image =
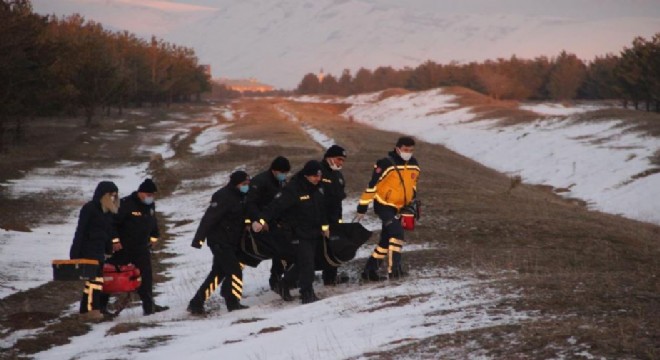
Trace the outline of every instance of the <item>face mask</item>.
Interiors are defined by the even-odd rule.
[[[399,155],[404,161],[408,161],[412,158],[413,154],[412,152],[400,152],[399,150]]]
[[[150,205],[154,203],[154,197],[146,197],[141,201],[146,205]]]
[[[239,191],[244,194],[248,192],[249,188],[249,185],[245,184],[246,185],[240,185],[239,187]]]
[[[286,173],[277,173],[276,175],[276,179],[281,182],[285,181],[287,176]]]
[[[342,166],[334,164],[336,163],[328,158],[328,164],[331,169],[335,171],[341,170],[342,168]]]

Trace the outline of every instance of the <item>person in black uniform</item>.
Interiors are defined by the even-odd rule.
[[[253,177],[250,182],[250,189],[247,195],[247,203],[248,219],[258,219],[261,212],[274,198],[283,188],[286,183],[287,175],[291,168],[289,160],[282,156],[278,156],[272,162],[269,169]],[[276,286],[284,272],[283,260],[278,257],[273,257],[272,262],[269,283],[271,290],[275,290]],[[256,236],[267,236],[271,238],[276,235],[276,226],[269,232],[262,232]]]
[[[204,304],[222,281],[221,294],[226,302],[227,310],[232,311],[248,308],[240,303],[243,285],[241,265],[236,254],[239,248],[240,238],[245,227],[246,211],[246,194],[248,193],[250,180],[248,174],[243,171],[235,171],[230,176],[229,183],[212,195],[210,204],[201,220],[191,245],[196,248],[201,248],[206,239],[213,254],[213,263],[211,271],[189,303],[187,310],[193,314],[205,314]]]
[[[327,149],[321,162],[322,170],[322,177],[321,184],[324,190],[324,194],[327,218],[330,224],[343,223],[342,215],[343,211],[342,205],[342,201],[346,198],[344,177],[340,170],[341,170],[346,159],[347,155],[345,149],[337,145],[333,145]],[[348,281],[347,277],[337,278],[338,268],[333,266],[328,266],[322,272],[322,277],[324,285],[333,285],[343,282]]]
[[[101,313],[102,307],[101,297],[103,282],[102,270],[106,254],[119,249],[119,240],[114,229],[112,214],[117,212],[119,207],[118,188],[112,181],[101,181],[96,188],[92,200],[86,203],[80,210],[78,222],[70,252],[70,259],[96,259],[100,265],[95,279],[85,282],[85,288],[80,303],[80,314],[87,314],[92,319],[100,320],[103,316]]]
[[[142,282],[137,292],[141,299],[144,316],[169,309],[169,307],[155,304],[153,297],[153,279],[151,257],[151,246],[158,241],[159,231],[155,211],[154,195],[157,191],[156,184],[150,179],[145,179],[135,192],[121,199],[119,211],[114,218],[114,223],[119,235],[121,250],[115,253],[109,262],[119,264],[133,263],[140,271]]]
[[[322,189],[320,185],[322,174],[322,166],[318,161],[312,160],[307,162],[302,170],[297,173],[285,187],[264,210],[259,221],[252,222],[252,227],[255,232],[261,231],[267,223],[275,219],[281,219],[284,231],[288,233],[296,253],[295,263],[286,272],[279,285],[280,293],[285,301],[292,300],[289,290],[299,279],[301,299],[303,304],[311,303],[320,299],[314,294],[313,283],[315,267],[314,261],[316,248],[324,236],[329,237],[329,224],[327,220]]]

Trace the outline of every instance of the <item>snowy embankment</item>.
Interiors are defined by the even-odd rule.
[[[513,175],[520,175],[524,182],[549,185],[566,191],[562,195],[585,200],[591,208],[643,221],[660,224],[660,173],[640,177],[645,171],[657,167],[651,163],[651,157],[660,150],[660,139],[639,132],[627,131],[631,127],[618,119],[596,122],[580,122],[580,114],[599,109],[595,106],[580,106],[568,107],[552,104],[524,105],[521,109],[539,113],[539,120],[528,123],[504,126],[496,119],[474,121],[475,117],[470,108],[460,108],[455,102],[455,97],[439,89],[394,96],[378,101],[378,93],[351,97],[341,101],[353,104],[344,115],[357,121],[380,129],[405,133],[431,143],[439,144],[496,170]],[[424,159],[419,159],[423,169]],[[303,101],[313,100],[306,97]]]
[[[316,284],[317,292],[324,300],[304,306],[298,302],[286,303],[268,289],[270,262],[266,261],[255,268],[245,268],[243,302],[251,308],[228,314],[218,293],[214,294],[206,304],[211,314],[202,318],[189,315],[184,308],[210,269],[211,255],[207,248],[197,250],[189,247],[195,229],[213,191],[230,173],[225,171],[211,178],[185,182],[173,195],[158,202],[159,210],[173,223],[186,224],[168,229],[174,240],[168,244],[168,251],[178,255],[167,261],[170,266],[166,275],[171,279],[156,286],[157,302],[171,306],[170,310],[144,318],[139,307],[126,310],[114,322],[95,325],[89,333],[73,339],[71,343],[37,354],[36,359],[69,358],[109,359],[114,358],[147,359],[184,357],[190,359],[227,358],[262,359],[331,359],[357,356],[366,352],[386,350],[430,336],[525,321],[530,317],[500,303],[517,295],[500,295],[489,282],[465,277],[450,269],[419,272],[408,281],[367,285],[350,284],[329,288]],[[119,322],[151,324],[135,332],[108,335],[108,330]],[[367,257],[371,249],[360,249],[359,257]]]
[[[451,269],[419,270],[405,282],[393,282],[364,285],[352,283],[330,288],[316,284],[317,292],[324,300],[303,306],[298,302],[286,303],[268,289],[270,261],[244,271],[243,303],[251,308],[228,314],[218,293],[206,302],[211,315],[201,318],[189,315],[185,310],[188,302],[210,269],[212,256],[206,247],[200,250],[189,247],[193,234],[213,192],[226,181],[231,169],[226,169],[209,178],[184,181],[172,195],[158,201],[158,209],[172,225],[167,230],[173,239],[168,245],[168,252],[177,255],[168,260],[167,281],[156,285],[157,302],[172,307],[167,311],[144,318],[139,307],[127,309],[113,322],[94,325],[89,333],[72,339],[71,343],[37,354],[36,359],[69,358],[108,359],[113,358],[147,359],[184,357],[188,359],[228,358],[262,359],[331,359],[358,356],[367,352],[383,351],[430,336],[515,323],[529,319],[528,315],[501,304],[516,294],[502,295],[495,290],[496,284],[468,277]],[[139,330],[112,335],[107,332],[118,323],[139,323],[145,324]],[[304,130],[324,148],[333,140],[309,127]],[[210,154],[217,146],[217,142],[201,141],[196,151]],[[367,258],[372,249],[364,247],[357,253],[358,258]],[[411,244],[409,250],[429,247],[424,244]],[[370,218],[369,228],[377,228],[378,222]],[[355,214],[350,210],[345,213],[346,219]]]

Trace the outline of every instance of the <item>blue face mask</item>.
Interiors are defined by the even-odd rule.
[[[141,201],[146,205],[150,205],[154,203],[154,197],[146,197]]]
[[[247,185],[241,185],[239,186],[239,190],[240,192],[245,194],[246,193],[247,193],[249,189],[249,185],[245,184]]]
[[[276,178],[277,180],[281,182],[286,180],[287,175],[285,174],[287,173],[277,173]]]

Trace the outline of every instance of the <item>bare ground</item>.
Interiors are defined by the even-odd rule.
[[[391,351],[364,355],[370,358],[397,358],[414,354],[418,357],[463,358],[478,355],[509,359],[564,358],[584,358],[583,350],[596,357],[632,359],[660,359],[660,283],[659,279],[660,227],[588,210],[580,202],[559,197],[550,189],[516,182],[507,176],[486,168],[441,146],[419,143],[416,152],[423,171],[419,187],[424,204],[422,223],[407,238],[408,243],[433,243],[440,249],[404,252],[406,266],[412,271],[423,268],[457,268],[495,281],[503,292],[521,294],[503,305],[538,315],[535,319],[515,325],[475,330],[408,341]],[[240,139],[268,139],[268,143],[260,148],[232,144],[221,146],[218,156],[194,157],[187,151],[195,133],[174,137],[170,142],[178,155],[165,162],[153,161],[151,168],[158,182],[164,185],[164,197],[183,179],[203,177],[246,164],[252,174],[266,167],[275,155],[288,155],[295,169],[311,158],[321,159],[324,150],[276,108],[285,109],[334,139],[350,151],[344,172],[351,195],[364,190],[374,161],[391,149],[398,135],[368,128],[339,117],[343,106],[293,103],[280,99],[246,99],[234,104],[234,109],[245,115],[229,129]],[[79,298],[80,284],[50,282],[38,288],[17,293],[0,300],[0,338],[22,329],[38,328],[37,334],[18,341],[11,349],[0,350],[0,358],[20,358],[68,341],[68,337],[88,331],[89,325],[72,316],[62,317],[64,310]],[[12,171],[0,173],[0,180],[15,178],[22,170],[53,163],[61,157],[106,157],[121,162],[150,160],[132,158],[130,150],[113,152],[107,156],[87,148],[79,139],[90,134],[82,134],[78,128],[51,127],[44,122],[42,133],[65,132],[71,136],[68,142],[54,135],[52,142],[40,142],[53,148],[47,151],[31,142],[9,156],[0,156],[0,167],[9,164]],[[13,228],[31,227],[33,216],[23,216],[22,209],[34,207],[36,199],[6,201],[6,194],[0,192],[0,226]],[[511,117],[511,121],[527,121],[531,115],[517,111],[510,104],[491,101],[478,104],[478,98],[462,90],[456,92],[467,105],[481,104],[477,111]],[[130,118],[129,125],[148,124],[160,115]],[[112,129],[116,124],[109,121],[90,132]],[[57,204],[45,204],[39,211],[53,211]],[[116,331],[132,331],[132,327],[119,323]],[[139,139],[127,137],[125,146],[129,148]],[[194,115],[202,108],[177,109]],[[391,299],[393,304],[411,299]],[[168,256],[164,250],[157,256]],[[113,145],[110,149],[126,148]]]

